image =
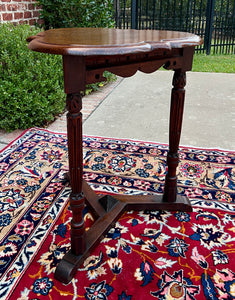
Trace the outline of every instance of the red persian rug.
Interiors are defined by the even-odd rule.
[[[0,153],[0,299],[24,300],[43,299],[132,300],[137,299],[235,299],[235,209],[234,205],[235,183],[234,153],[222,150],[181,147],[180,152],[181,161],[178,170],[178,193],[188,195],[194,208],[192,213],[147,210],[139,212],[131,211],[125,212],[92,254],[79,269],[74,279],[67,286],[54,279],[54,273],[56,266],[70,246],[70,227],[71,213],[68,202],[69,186],[64,185],[63,177],[68,168],[66,135],[35,128],[27,131]],[[98,193],[123,193],[136,195],[142,193],[162,193],[164,180],[167,145],[107,138],[84,137],[84,177]],[[89,211],[85,211],[86,229],[93,223],[93,217]]]

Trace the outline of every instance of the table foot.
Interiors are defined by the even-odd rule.
[[[102,216],[98,218],[86,234],[86,243],[87,247],[83,254],[77,256],[72,253],[71,250],[67,253],[65,255],[61,261],[58,265],[55,272],[55,278],[63,283],[68,284],[75,275],[77,270],[83,263],[86,258],[90,255],[93,250],[105,236],[109,230],[115,223],[121,215],[125,209],[126,204],[117,200],[109,195],[107,195],[99,199],[99,205],[103,206],[105,212]]]
[[[63,258],[57,266],[55,271],[54,278],[61,282],[65,284],[67,284],[72,280],[75,275],[76,274],[79,262],[79,257],[76,256],[71,253],[71,251],[69,251]]]

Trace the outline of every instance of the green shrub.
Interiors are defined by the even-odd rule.
[[[76,27],[111,27],[114,25],[113,10],[113,0],[37,0],[36,2],[42,9],[40,13],[40,19],[44,21],[41,25],[41,21],[39,26],[45,29],[53,28]]]
[[[35,126],[41,126],[46,123],[53,120],[54,116],[62,112],[65,106],[65,96],[63,90],[62,62],[61,56],[51,55],[47,55],[31,51],[27,47],[26,38],[35,34],[39,30],[32,29],[27,25],[21,25],[15,26],[11,24],[2,24],[0,27],[0,128],[9,131],[16,129],[23,129]]]

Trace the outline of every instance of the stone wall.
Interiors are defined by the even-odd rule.
[[[39,14],[39,9],[35,4],[36,0],[1,0],[0,3],[0,23],[4,23],[9,22],[16,24],[20,24],[25,23],[30,25],[34,25],[35,21],[38,20]]]

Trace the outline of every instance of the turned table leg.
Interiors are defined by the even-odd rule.
[[[82,97],[80,93],[74,94],[68,94],[67,97],[66,103],[68,111],[67,118],[68,142],[68,147],[70,178],[71,189],[70,200],[70,206],[72,211],[71,232],[71,252],[75,255],[80,255],[84,252],[86,248],[85,227],[82,213],[85,205],[84,196],[82,192],[83,170],[83,162],[82,139],[82,115],[81,111],[82,107]]]
[[[173,79],[173,86],[171,98],[170,120],[169,139],[169,151],[167,157],[167,162],[168,170],[165,181],[164,195],[163,197],[164,201],[169,202],[175,202],[177,195],[177,182],[176,169],[178,165],[179,160],[178,155],[178,150],[181,132],[183,113],[185,93],[186,75],[181,69],[175,71]]]

